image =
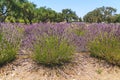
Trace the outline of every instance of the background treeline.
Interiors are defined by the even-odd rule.
[[[83,19],[76,14],[75,11],[74,11],[70,9],[62,9],[62,11],[60,12],[55,12],[57,11],[50,9],[52,8],[42,7],[37,8],[35,4],[30,2],[27,0],[0,0],[0,22],[13,22],[26,23],[24,24],[30,23],[30,24],[38,22],[38,23],[41,22],[81,22],[81,21],[93,23],[94,22],[100,23],[101,22],[113,23],[120,22],[120,14],[116,14],[117,9],[110,7],[103,7],[105,6],[98,8],[96,8],[96,9],[92,11],[87,13],[83,18]]]
[[[120,22],[120,14],[116,14],[117,9],[110,7],[106,7],[102,6],[104,7],[97,8],[92,11],[88,12],[83,18],[84,21],[86,22],[90,22],[90,23],[94,22],[101,23],[99,22],[113,23]]]
[[[41,7],[37,8],[35,4],[30,2],[26,0],[0,0],[0,22],[22,22],[27,24],[28,23],[32,24],[34,22],[61,22],[65,21],[68,22],[75,21],[79,21],[79,17],[77,16],[75,12],[70,9],[63,9],[62,12],[57,12],[51,9],[52,8]]]

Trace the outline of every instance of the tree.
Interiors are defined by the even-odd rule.
[[[88,12],[83,18],[85,22],[98,22],[96,23],[103,22],[112,22],[113,20],[112,21],[112,16],[115,14],[116,10],[115,8],[110,7],[106,7],[102,6],[104,7],[97,8],[92,11]]]
[[[110,17],[114,15],[116,11],[116,9],[111,7],[103,7],[105,6],[98,8],[98,10],[100,10],[101,15],[102,13],[103,22],[107,22],[108,19],[110,19]]]
[[[63,22],[64,20],[63,14],[61,13],[57,13],[56,15],[55,22]]]
[[[48,22],[48,18],[49,14],[47,8],[45,7],[41,7],[37,9],[37,15],[38,19],[37,17],[38,22]]]
[[[38,8],[37,9],[37,19],[38,21],[36,22],[57,22],[61,21],[62,16],[60,15],[62,14],[58,13],[50,8],[42,7]],[[60,17],[61,17],[61,18],[60,19]]]
[[[116,23],[120,23],[120,14],[117,14],[113,16],[115,24]]]
[[[79,18],[79,22],[82,22],[82,18],[80,16]]]
[[[98,22],[102,22],[102,13],[101,15],[100,10],[94,10],[86,14],[83,18],[85,22],[91,22],[89,23],[95,22],[100,23]]]
[[[36,5],[32,3],[28,2],[24,2],[21,6],[21,14],[23,18],[25,23],[27,23],[28,20],[30,24],[32,24],[35,17],[35,15]]]
[[[12,15],[11,14],[13,11],[17,13],[20,9],[20,4],[27,1],[28,0],[0,0],[0,22],[5,22],[5,19],[9,16],[14,16]]]
[[[48,17],[48,21],[51,22],[55,22],[55,20],[57,13],[53,10],[51,8],[47,8]]]
[[[62,14],[63,16],[65,21],[68,22],[74,21],[78,21],[78,17],[75,12],[70,9],[64,9],[62,10]]]

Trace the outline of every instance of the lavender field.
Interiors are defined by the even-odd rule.
[[[69,78],[79,80],[79,78],[82,80],[87,80],[108,79],[108,76],[114,77],[117,80],[118,77],[115,75],[119,75],[119,71],[118,67],[117,69],[117,73],[112,73],[111,68],[116,70],[113,66],[115,66],[119,67],[120,65],[120,24],[115,23],[117,24],[95,23],[91,23],[75,22],[73,23],[35,23],[31,25],[20,24],[16,23],[0,23],[0,67],[1,65],[0,73],[1,73],[0,77],[2,80],[6,79],[11,80],[15,80],[17,79],[22,80],[26,79],[27,80],[32,80],[47,79],[60,80],[61,78],[65,80],[69,80]],[[103,78],[98,76],[103,75]],[[109,74],[107,75],[105,77],[105,74]],[[23,75],[23,74],[27,74],[28,75]]]
[[[15,59],[15,55],[22,49],[29,50],[35,54],[35,56],[43,56],[34,58],[39,61],[40,60],[41,62],[39,63],[51,63],[53,64],[55,60],[59,60],[55,63],[58,63],[62,61],[63,59],[63,62],[69,60],[74,53],[83,52],[90,52],[92,56],[99,58],[104,59],[113,64],[115,64],[120,65],[120,24],[116,24],[94,23],[90,24],[77,22],[79,23],[39,23],[38,25],[38,23],[30,25],[19,24],[1,23],[0,26],[1,33],[0,34],[0,40],[1,52],[0,63],[3,64],[12,60]],[[51,57],[54,59],[49,62]],[[61,44],[65,44],[66,45],[61,45]],[[44,55],[39,55],[42,54]],[[48,45],[47,43],[48,41]]]
[[[76,1],[71,0],[67,1],[68,0],[51,0],[53,1],[47,0],[0,0],[0,80],[120,80],[120,7],[117,5],[120,5],[119,0],[110,1],[106,0],[103,1],[99,0],[93,1],[89,0],[85,1],[75,0]]]

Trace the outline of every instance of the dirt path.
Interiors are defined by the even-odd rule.
[[[41,65],[38,65],[30,59],[27,52],[23,50],[21,54],[18,55],[18,59],[17,59],[11,63],[8,64],[0,68],[0,80],[120,80],[120,68],[116,66],[113,66],[108,64],[104,61],[100,61],[94,58],[91,58],[89,55],[89,53],[76,53],[75,56],[74,60],[70,63],[60,67],[49,68]]]

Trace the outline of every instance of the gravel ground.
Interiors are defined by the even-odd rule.
[[[120,80],[120,67],[114,66],[110,64],[109,64],[103,60],[100,60],[90,57],[89,53],[76,53],[71,63],[67,63],[63,66],[57,67],[44,67],[46,66],[36,64],[36,63],[29,58],[30,53],[28,51],[22,50],[20,54],[18,54],[17,59],[14,61],[5,65],[0,68],[0,80]]]

